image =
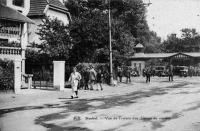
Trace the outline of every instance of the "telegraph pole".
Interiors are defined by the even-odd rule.
[[[112,86],[113,82],[113,69],[112,56],[112,42],[111,29],[111,17],[110,4],[110,0],[108,2],[109,6],[108,10],[109,20],[109,49],[110,63],[110,83]]]

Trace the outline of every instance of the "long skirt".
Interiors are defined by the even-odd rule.
[[[76,97],[76,93],[75,93],[78,89],[78,81],[74,81],[72,85],[72,96],[75,97]]]

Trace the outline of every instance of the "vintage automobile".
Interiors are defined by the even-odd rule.
[[[179,66],[180,70],[180,76],[182,76],[187,77],[188,75],[188,67],[186,66]]]
[[[157,76],[161,77],[168,76],[167,74],[166,67],[164,66],[155,66],[154,69],[154,75]]]
[[[183,77],[181,76],[187,77],[188,75],[188,67],[186,66],[175,66],[174,69],[174,75],[177,75]]]

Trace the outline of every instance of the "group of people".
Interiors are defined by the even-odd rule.
[[[118,68],[117,77],[118,75],[119,81],[120,82],[122,82],[122,79],[124,75],[126,78],[126,83],[130,83],[131,81],[131,70],[132,72],[131,68],[128,68],[124,70],[122,68]]]
[[[154,76],[154,74],[151,66],[146,66],[144,69],[143,74],[144,72],[144,76],[146,76],[146,83],[149,83],[150,81],[151,76]],[[173,65],[169,65],[168,64],[167,69],[166,71],[169,78],[169,81],[173,81],[173,75],[174,77],[173,69]]]
[[[68,81],[70,82],[72,89],[72,93],[71,97],[72,99],[74,98],[78,98],[78,87],[84,88],[86,90],[94,90],[94,84],[98,85],[97,86],[97,90],[103,90],[102,84],[102,80],[103,76],[102,71],[100,69],[96,72],[94,68],[92,67],[94,66],[90,66],[90,67],[83,71],[81,74],[78,72],[76,67],[73,68],[73,72],[71,73]]]
[[[188,70],[188,74],[190,77],[195,76],[200,76],[200,67],[189,66]]]

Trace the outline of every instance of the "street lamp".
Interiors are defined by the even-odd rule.
[[[110,61],[109,59],[110,69],[110,84],[113,85],[113,70],[112,55],[112,43],[111,28],[111,16],[110,1],[112,0],[106,0],[106,3],[108,3],[108,13],[109,17],[108,15],[109,23],[109,53]],[[150,2],[150,0],[147,1],[149,2],[147,2],[144,0],[143,2],[145,3],[143,4],[148,6],[153,3]]]
[[[109,21],[109,52],[110,62],[109,60],[110,66],[110,84],[113,85],[113,70],[112,55],[112,43],[111,28],[111,17],[110,4],[110,0],[108,0],[108,4],[109,8],[108,6],[108,11],[109,19],[108,17]]]

